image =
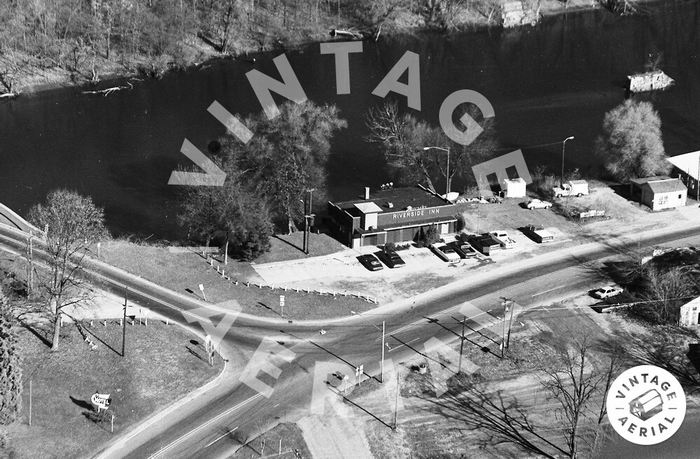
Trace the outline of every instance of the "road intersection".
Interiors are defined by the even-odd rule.
[[[463,318],[469,319],[473,331],[468,336],[478,342],[478,332],[502,323],[497,311],[501,296],[512,298],[523,308],[541,304],[577,291],[584,291],[599,276],[589,265],[607,257],[617,257],[629,250],[663,244],[697,243],[700,227],[680,230],[635,235],[635,241],[595,242],[511,266],[488,275],[469,279],[352,317],[325,321],[288,322],[257,317],[218,307],[161,287],[93,259],[86,264],[86,273],[101,287],[119,294],[127,286],[131,300],[168,318],[198,328],[200,333],[213,330],[228,315],[235,315],[235,321],[222,332],[220,350],[223,356],[242,350],[253,357],[247,366],[254,365],[254,385],[231,368],[219,378],[219,383],[198,394],[171,412],[148,425],[140,424],[106,446],[97,457],[223,457],[280,421],[294,420],[309,412],[314,403],[314,380],[319,378],[317,367],[333,368],[351,375],[355,367],[364,366],[365,378],[379,378],[381,354],[381,323],[387,323],[386,358],[398,365],[420,356],[429,359],[425,344],[436,339],[447,344],[459,339]],[[0,227],[0,248],[23,254],[26,235],[13,229]],[[255,355],[262,342],[273,343],[264,354]],[[35,261],[45,257],[39,244],[34,251]],[[482,332],[491,338],[491,347],[497,350],[497,335]],[[268,395],[255,390],[265,386],[273,389]],[[321,327],[328,331],[325,335],[318,334]]]

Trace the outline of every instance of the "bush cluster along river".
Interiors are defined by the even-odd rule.
[[[364,53],[350,55],[351,95],[336,95],[333,56],[320,54],[318,43],[286,53],[308,97],[316,103],[335,103],[350,126],[335,138],[329,169],[330,197],[337,200],[355,197],[365,185],[375,187],[388,180],[380,154],[362,140],[367,133],[363,117],[368,108],[383,101],[370,93],[407,49],[420,55],[422,111],[413,113],[436,125],[439,106],[448,94],[460,89],[473,89],[485,95],[494,106],[499,136],[505,147],[522,148],[529,167],[544,163],[558,170],[562,139],[573,134],[577,140],[567,143],[567,168],[595,169],[592,147],[605,112],[625,99],[626,74],[644,70],[650,54],[662,55],[662,69],[676,80],[675,88],[647,96],[661,113],[666,151],[671,156],[700,149],[700,6],[696,0],[668,1],[646,5],[644,14],[619,18],[603,10],[575,12],[548,17],[535,27],[506,30],[496,28],[450,35],[424,34],[405,38],[383,36],[378,42],[364,42]],[[116,232],[131,232],[163,238],[175,238],[181,234],[176,225],[177,191],[166,183],[173,168],[189,163],[179,151],[185,137],[205,152],[209,143],[224,133],[224,127],[205,110],[215,100],[242,116],[261,109],[244,74],[254,67],[277,78],[272,58],[280,51],[257,56],[255,64],[243,59],[215,61],[198,70],[171,73],[162,79],[136,82],[133,89],[102,95],[89,95],[76,88],[53,90],[0,103],[0,201],[22,213],[52,189],[65,186],[90,195],[106,209],[109,226]]]

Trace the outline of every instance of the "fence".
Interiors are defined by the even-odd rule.
[[[380,302],[377,299],[371,296],[353,293],[343,292],[337,292],[313,289],[308,289],[285,287],[275,287],[271,285],[266,285],[248,281],[242,281],[231,277],[225,274],[225,269],[223,265],[212,257],[207,255],[207,259],[211,267],[216,270],[221,277],[231,282],[235,285],[241,285],[261,289],[277,290],[285,292],[292,291],[298,293],[314,294],[318,295],[338,297],[337,296],[357,298],[372,304],[377,304]]]
[[[605,216],[606,211],[604,210],[591,210],[587,211],[581,212],[579,214],[579,219],[582,219],[596,217],[601,217]]]

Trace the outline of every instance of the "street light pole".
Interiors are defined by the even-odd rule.
[[[306,255],[310,254],[309,253],[310,225],[310,219],[314,217],[314,215],[312,212],[312,194],[315,189],[309,189],[305,191],[308,193],[308,202],[305,198],[304,203],[304,216],[305,224],[303,242],[303,250]]]
[[[446,175],[446,197],[450,190],[450,184],[451,180],[450,175],[450,147],[429,146],[427,147],[423,147],[423,150],[426,151],[433,149],[441,150],[446,152],[447,156]]]
[[[570,140],[574,140],[575,136],[570,136],[563,140],[562,145],[562,152],[561,173],[561,186],[563,186],[564,182],[564,171],[565,151],[565,146],[567,141]]]

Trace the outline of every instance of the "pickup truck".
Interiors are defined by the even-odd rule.
[[[500,243],[503,248],[512,248],[516,246],[516,241],[509,236],[507,232],[503,231],[494,231],[490,233],[494,239]]]
[[[554,240],[554,235],[545,229],[541,226],[532,225],[528,225],[521,229],[525,234],[536,242],[540,243],[552,241]]]
[[[570,196],[576,196],[578,197],[589,194],[588,182],[584,180],[572,180],[559,187],[554,187],[553,190],[555,198]]]

